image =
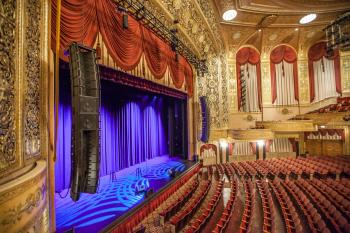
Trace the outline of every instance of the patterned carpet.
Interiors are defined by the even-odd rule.
[[[55,195],[56,215],[57,233],[63,232],[74,227],[75,232],[80,233],[86,232],[91,233],[97,232],[134,207],[144,201],[144,194],[135,195],[135,189],[136,185],[145,184],[149,183],[155,192],[171,181],[171,179],[168,174],[168,169],[174,168],[178,172],[183,172],[191,165],[185,161],[175,158],[170,158],[166,156],[162,156],[134,166],[115,173],[115,179],[111,179],[111,177],[107,176],[100,178],[100,182],[97,194],[83,194],[78,202],[73,202],[70,198],[68,193],[67,197],[62,198],[57,194]],[[141,168],[142,177],[136,175],[136,168]],[[60,195],[65,196],[68,190],[63,190]]]

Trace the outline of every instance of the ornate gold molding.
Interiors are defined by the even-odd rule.
[[[25,34],[26,45],[25,54],[25,87],[26,85],[24,104],[24,158],[27,160],[40,155],[40,73],[41,69],[40,54],[41,54],[40,47],[40,41],[41,5],[40,0],[27,0],[25,8],[25,23],[26,21]]]
[[[23,229],[29,227],[29,223],[34,222],[42,216],[44,210],[47,206],[47,197],[46,190],[47,192],[46,177],[46,161],[37,161],[35,167],[27,173],[11,181],[0,186],[0,232],[19,232]]]
[[[235,140],[243,140],[247,141],[258,140],[262,140],[273,139],[274,137],[274,132],[273,132],[269,129],[237,129],[233,130],[229,130],[227,134]]]
[[[294,120],[296,121],[290,120],[286,120],[288,121],[266,121],[262,122],[257,120],[256,125],[259,127],[264,127],[265,129],[269,129],[275,132],[289,132],[308,131],[316,131],[317,129],[315,126],[314,122],[311,120]]]
[[[2,2],[0,9],[0,47],[2,48],[0,51],[0,95],[0,170],[0,177],[4,175],[5,171],[17,166],[19,163],[18,156],[16,156],[16,120],[15,116],[16,108],[16,58],[18,54],[16,43],[18,41],[18,37],[16,33],[18,30],[18,22],[17,0],[12,1],[8,1]]]

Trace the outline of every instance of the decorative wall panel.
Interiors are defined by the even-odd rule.
[[[271,83],[270,70],[270,66],[269,62],[262,62],[261,65],[261,69],[262,75],[261,73],[262,81],[262,102],[265,104],[271,104],[272,99],[271,96]]]
[[[341,70],[342,88],[343,92],[349,92],[350,94],[350,54],[348,53],[343,55],[341,55]]]
[[[25,67],[26,89],[24,104],[24,154],[26,160],[36,156],[40,155],[40,92],[40,72],[41,68],[40,59],[40,24],[41,20],[40,17],[41,7],[40,0],[28,0],[25,7],[26,11],[25,12],[26,25],[25,30],[25,39],[27,43],[25,54]]]
[[[300,102],[301,104],[305,103],[309,103],[310,99],[309,94],[309,82],[308,69],[307,60],[303,59],[304,60],[299,59],[301,60],[298,60],[298,74],[299,88]]]
[[[16,34],[17,27],[16,20],[18,17],[16,10],[17,2],[16,0],[1,0],[0,3],[0,78],[0,155],[0,179],[5,170],[6,170],[16,166],[19,164],[19,159],[16,155],[16,133],[15,118],[16,104],[15,100],[16,92],[15,83],[16,77],[16,41],[17,41]]]

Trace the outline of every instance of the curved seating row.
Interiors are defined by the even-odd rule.
[[[240,227],[239,233],[244,233],[248,232],[248,230],[251,220],[252,215],[252,211],[254,207],[254,197],[252,191],[253,191],[252,184],[250,180],[245,180],[244,183],[244,189],[246,197],[245,198],[245,205],[243,214],[241,222]]]
[[[230,218],[231,218],[232,214],[233,207],[237,194],[237,187],[238,189],[237,183],[234,179],[231,183],[231,190],[230,197],[228,201],[222,214],[220,219],[216,225],[216,226],[212,232],[213,233],[222,233],[226,228]]]
[[[215,192],[212,197],[208,204],[200,209],[200,213],[202,213],[192,222],[191,227],[187,229],[186,233],[191,233],[200,232],[208,221],[209,219],[212,215],[219,201],[221,200],[223,188],[223,182],[222,180],[217,183],[215,190]]]
[[[207,180],[209,181],[204,181],[204,184],[200,187],[200,191],[196,194],[194,198],[191,199],[190,204],[186,206],[185,210],[180,210],[177,214],[170,219],[171,229],[172,227],[172,232],[177,232],[183,228],[199,207],[202,202],[208,193],[211,186],[211,180]]]
[[[179,197],[169,206],[163,211],[159,214],[160,216],[160,221],[162,225],[167,221],[168,221],[170,217],[177,213],[192,196],[195,192],[199,184],[199,182],[197,179],[190,184],[181,197]]]

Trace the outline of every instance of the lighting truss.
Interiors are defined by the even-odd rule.
[[[178,38],[176,28],[169,29],[156,17],[148,10],[146,8],[142,3],[137,0],[114,0],[118,6],[118,10],[131,15],[136,19],[142,22],[145,26],[151,30],[168,43],[171,47],[173,51],[180,54],[186,58],[195,68],[200,76],[207,72],[206,60],[200,59]],[[178,21],[174,21],[174,25],[178,23]]]
[[[331,54],[335,49],[339,49],[342,51],[349,51],[350,49],[350,12],[347,12],[339,17],[324,29],[325,33],[326,31],[327,47],[327,52]]]

